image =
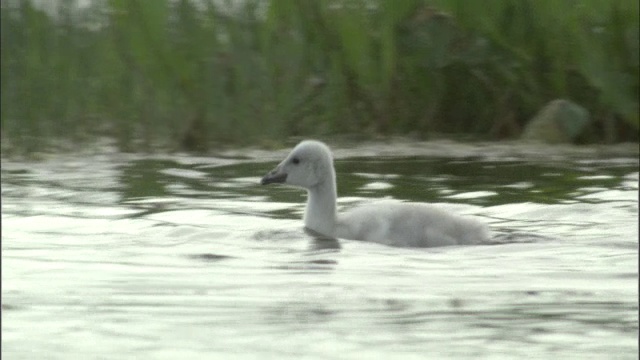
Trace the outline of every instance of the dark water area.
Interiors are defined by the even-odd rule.
[[[605,154],[588,150],[548,158],[500,153],[500,149],[486,149],[495,156],[459,155],[459,145],[447,143],[431,156],[397,147],[397,151],[375,150],[366,146],[336,149],[339,211],[380,198],[433,203],[447,210],[476,217],[489,225],[500,244],[421,249],[391,247],[374,243],[316,238],[302,229],[305,192],[282,186],[259,187],[259,180],[282,156],[283,152],[248,151],[210,157],[133,155],[114,152],[53,156],[37,162],[2,159],[2,356],[10,359],[191,358],[382,358],[523,358],[638,359],[638,154]]]

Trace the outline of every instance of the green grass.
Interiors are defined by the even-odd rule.
[[[163,147],[205,150],[215,143],[269,142],[291,136],[318,136],[349,133],[366,135],[407,134],[427,137],[435,133],[471,133],[484,138],[512,138],[545,103],[557,98],[567,98],[587,108],[594,120],[585,142],[637,141],[639,125],[639,12],[637,0],[432,0],[356,1],[306,0],[247,1],[228,10],[215,6],[213,1],[161,0],[95,0],[89,8],[78,9],[74,0],[57,0],[55,18],[27,0],[6,0],[1,4],[1,110],[2,142],[30,152],[58,140],[84,143],[104,135],[116,138],[123,150]]]

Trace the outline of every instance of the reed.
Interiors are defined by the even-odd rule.
[[[75,0],[57,0],[48,11],[27,0],[7,0],[1,4],[1,111],[2,141],[31,152],[57,140],[81,143],[103,136],[116,137],[123,150],[151,149],[156,146],[206,151],[214,143],[267,142],[291,136],[320,136],[346,133],[371,135],[406,134],[428,137],[435,133],[471,133],[484,138],[517,137],[522,126],[548,101],[558,98],[570,99],[588,109],[594,120],[588,141],[638,141],[639,120],[639,35],[638,2],[634,0],[608,0],[559,1],[547,0],[393,0],[326,0],[228,1],[224,7],[214,0],[94,0],[89,7],[79,8]]]

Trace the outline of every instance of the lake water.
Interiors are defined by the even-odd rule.
[[[523,147],[516,145],[474,145],[439,142],[411,144],[366,144],[335,149],[340,210],[381,197],[433,203],[455,212],[476,216],[490,225],[502,244],[423,249],[399,248],[355,241],[314,239],[302,230],[305,193],[295,188],[258,185],[260,179],[287,151],[227,151],[211,157],[130,155],[111,151],[51,156],[36,162],[2,159],[2,359],[393,359],[457,358],[638,359],[638,145],[612,151],[603,148]]]

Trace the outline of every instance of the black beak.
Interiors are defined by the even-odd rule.
[[[286,173],[281,173],[277,167],[276,169],[275,169],[271,171],[261,179],[261,185],[265,185],[273,183],[283,183],[286,181],[287,175]]]

